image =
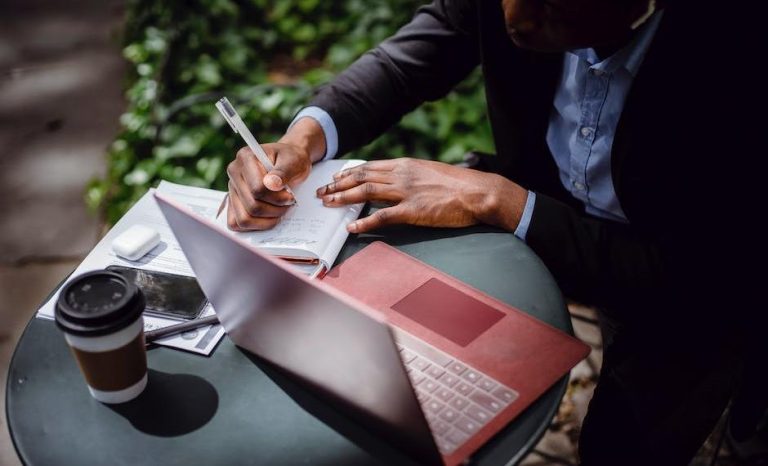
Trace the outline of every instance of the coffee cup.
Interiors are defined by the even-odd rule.
[[[142,315],[145,305],[144,295],[138,287],[117,273],[100,270],[83,274],[71,280],[62,290],[57,301],[55,316],[57,326],[61,329],[87,383],[91,395],[100,402],[113,404],[126,402],[138,396],[145,388],[147,381],[147,367]]]

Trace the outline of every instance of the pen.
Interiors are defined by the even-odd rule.
[[[146,343],[151,343],[158,339],[190,330],[209,325],[217,324],[219,322],[216,315],[209,316],[157,329],[145,332],[145,339]]]
[[[222,97],[215,105],[224,118],[236,134],[239,134],[267,171],[273,170],[274,166],[268,156],[244,123],[239,115],[226,97]],[[285,183],[284,189],[294,196],[294,204],[296,204],[296,198],[293,192],[289,186]]]
[[[229,193],[226,193],[220,205],[216,215],[216,218],[218,218],[226,206],[227,204]]]

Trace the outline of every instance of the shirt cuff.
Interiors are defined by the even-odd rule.
[[[535,203],[536,195],[533,191],[528,191],[528,194],[524,209],[522,214],[521,219],[514,233],[515,236],[524,241],[526,241],[527,232],[529,227],[534,208]]]
[[[334,122],[330,115],[324,110],[316,106],[311,106],[303,109],[297,114],[291,123],[288,128],[289,130],[299,119],[306,117],[312,118],[320,125],[325,137],[326,145],[326,152],[322,160],[331,159],[336,156],[338,149],[338,133]]]

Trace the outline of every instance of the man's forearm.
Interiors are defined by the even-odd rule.
[[[477,15],[474,9],[474,1],[446,2],[435,0],[430,4],[420,7],[410,22],[376,48],[363,55],[333,80],[320,88],[309,104],[323,109],[331,115],[338,130],[338,153],[343,154],[367,144],[383,133],[403,116],[426,101],[435,100],[445,95],[466,77],[480,62],[477,27]]]
[[[278,142],[299,147],[309,153],[312,163],[322,160],[326,153],[326,142],[323,130],[319,123],[312,118],[306,117],[298,120],[287,130],[285,135]]]

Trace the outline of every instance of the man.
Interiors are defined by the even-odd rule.
[[[735,119],[744,112],[749,79],[718,63],[744,51],[743,14],[735,9],[707,10],[702,5],[658,0],[437,0],[417,11],[412,21],[318,92],[308,108],[299,113],[281,141],[264,147],[276,161],[274,170],[266,174],[246,147],[228,167],[230,182],[229,227],[235,230],[266,229],[276,225],[292,200],[282,187],[302,181],[315,161],[339,155],[370,141],[423,101],[440,98],[478,66],[482,67],[497,153],[496,174],[406,158],[374,161],[341,173],[317,193],[329,207],[364,201],[380,201],[390,205],[347,226],[357,234],[394,223],[447,227],[485,223],[513,232],[542,258],[568,297],[599,307],[604,340],[604,364],[580,437],[580,456],[584,465],[687,464],[713,428],[732,393],[740,363],[739,310],[723,306],[734,290],[725,274],[730,257],[726,248],[712,247],[713,233],[726,244],[737,194],[720,158],[726,156],[736,167],[751,149],[743,136],[749,124]]]

